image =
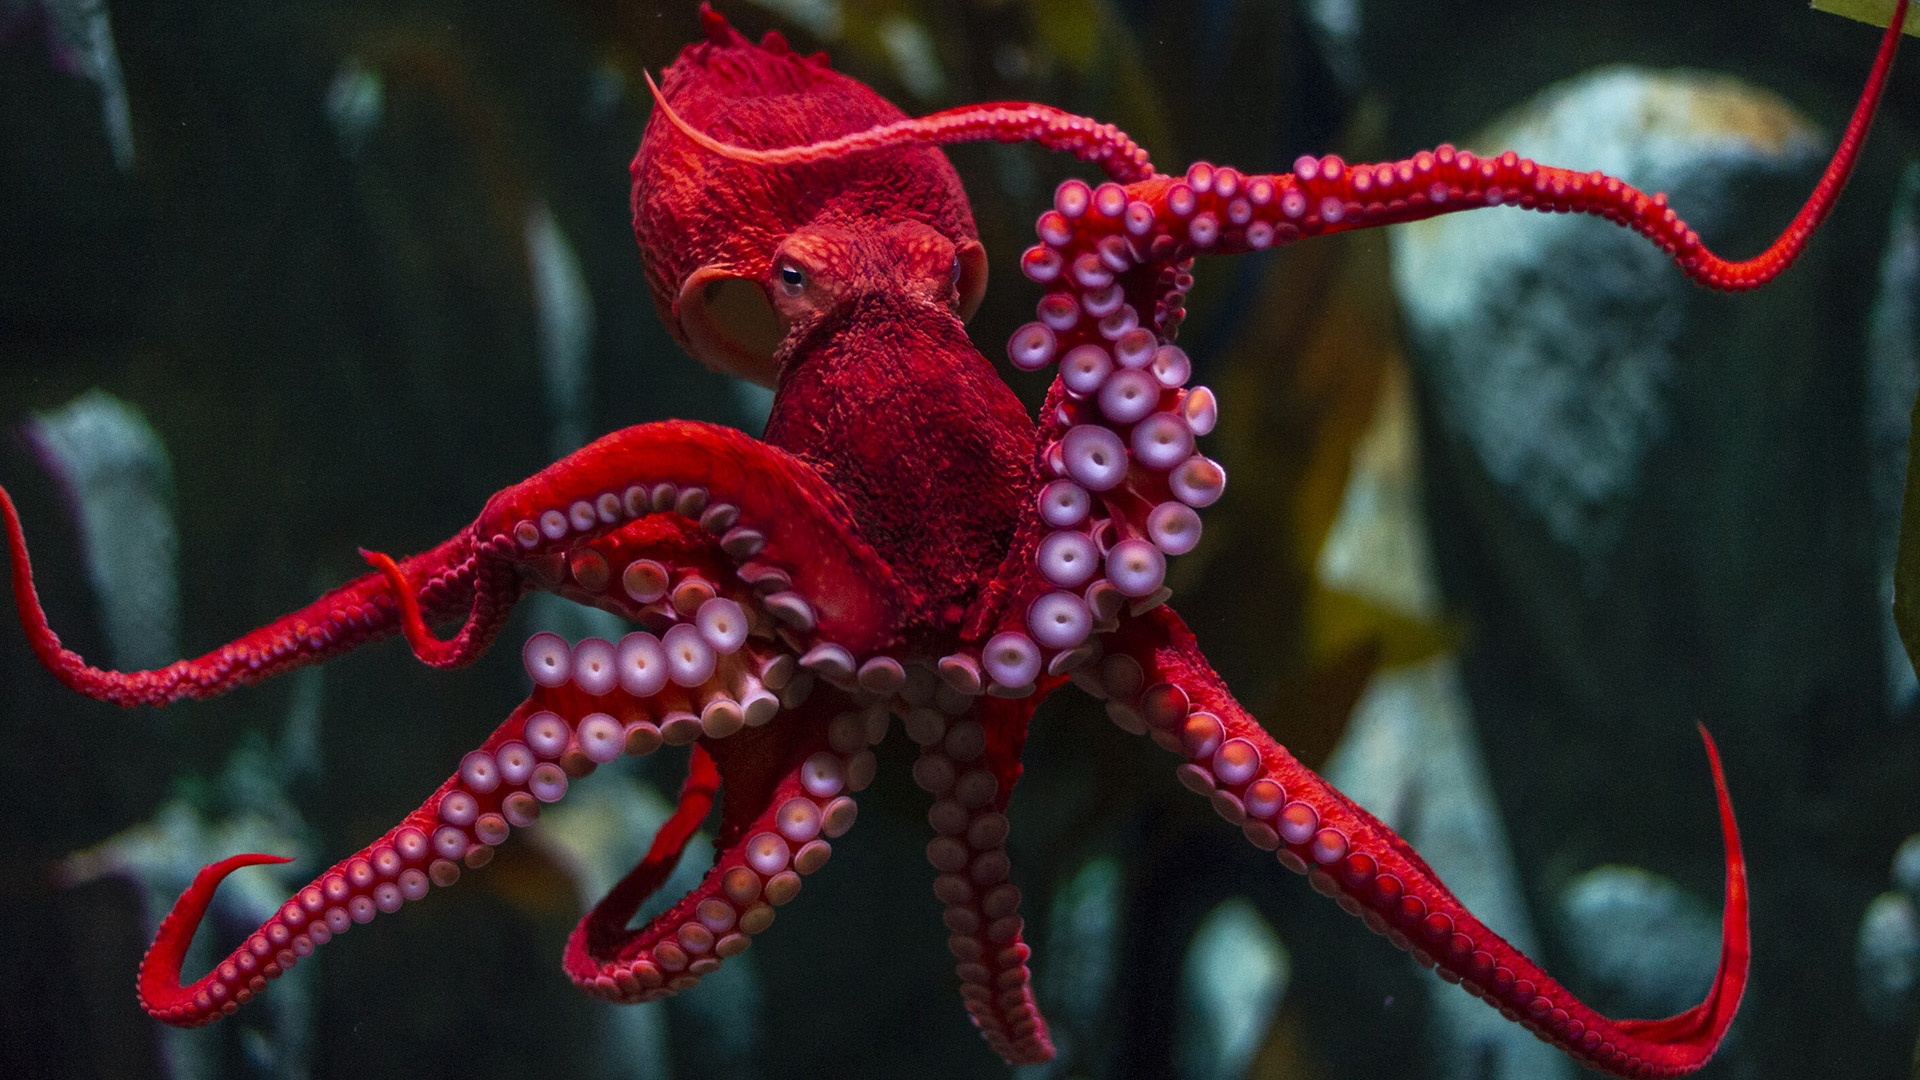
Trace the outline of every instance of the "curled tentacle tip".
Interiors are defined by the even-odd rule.
[[[397,564],[392,558],[384,553],[364,548],[357,548],[358,552],[363,560],[382,572],[390,581],[400,585],[405,585],[404,579],[400,574]]]
[[[1713,1056],[1735,1016],[1747,985],[1751,961],[1750,921],[1746,866],[1722,763],[1716,744],[1704,723],[1695,722],[1706,749],[1713,777],[1725,848],[1726,880],[1722,920],[1722,951],[1714,981],[1705,999],[1689,1010],[1662,1020],[1630,1020],[1618,1022],[1618,1029],[1669,1051],[1670,1059],[1678,1064],[1672,1074],[1691,1072]]]
[[[233,872],[250,866],[286,864],[292,862],[293,858],[267,853],[244,853],[231,856],[203,867],[175,905],[174,914],[184,914],[195,904],[203,911],[218,885]]]
[[[168,1023],[192,1027],[216,1018],[220,1010],[200,1007],[191,988],[183,987],[180,980],[181,967],[192,939],[221,881],[236,870],[255,865],[291,863],[292,858],[264,853],[246,853],[229,857],[202,868],[162,922],[153,943],[141,965],[137,983],[139,997],[147,1012]]]
[[[446,642],[436,637],[427,626],[412,585],[395,561],[385,553],[359,548],[360,555],[385,578],[400,609],[402,633],[417,659],[432,666],[451,666],[468,658],[461,648],[460,638]]]
[[[411,585],[398,565],[391,557],[381,552],[360,548],[359,553],[363,559],[384,577],[402,610],[403,621],[409,640],[413,640],[412,623],[419,620],[417,602]]]

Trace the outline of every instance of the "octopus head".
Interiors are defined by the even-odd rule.
[[[794,343],[842,323],[858,309],[880,307],[910,319],[933,312],[945,313],[964,322],[977,308],[984,293],[987,271],[984,247],[975,239],[953,240],[919,221],[859,222],[852,226],[817,224],[798,229],[781,240],[774,250],[763,289],[784,338]]]
[[[922,147],[891,149],[801,165],[769,166],[730,160],[701,147],[656,110],[632,165],[634,223],[654,303],[673,338],[709,368],[772,387],[780,374],[775,352],[798,316],[823,310],[836,289],[857,289],[870,270],[833,261],[856,246],[852,233],[873,230],[874,249],[907,254],[894,276],[907,288],[922,289],[921,264],[938,258],[941,294],[957,292],[956,313],[970,317],[985,288],[986,261],[960,180],[940,150]],[[661,93],[687,125],[732,145],[761,149],[807,145],[903,119],[903,113],[861,83],[832,70],[823,55],[800,56],[777,33],[751,43],[710,10],[705,11],[706,40],[688,47],[662,77]]]

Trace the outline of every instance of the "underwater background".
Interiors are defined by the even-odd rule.
[[[1495,210],[1199,264],[1181,342],[1224,404],[1210,447],[1234,481],[1168,582],[1209,657],[1279,740],[1405,834],[1475,910],[1609,1016],[1668,1014],[1699,999],[1716,960],[1723,862],[1698,721],[1722,748],[1752,876],[1754,968],[1745,1006],[1706,1077],[1909,1076],[1920,1016],[1920,690],[1888,614],[1920,344],[1920,86],[1904,59],[1854,181],[1800,265],[1760,293],[1727,297],[1691,286],[1648,245],[1605,224]],[[95,663],[137,668],[203,652],[366,570],[356,550],[421,551],[468,523],[490,495],[603,432],[671,416],[759,428],[766,397],[704,370],[670,342],[647,299],[631,230],[627,167],[651,107],[643,80],[700,35],[693,2],[286,3],[0,0],[0,481],[17,499],[54,629]],[[458,887],[344,935],[232,1019],[193,1033],[163,1032],[138,1009],[131,982],[156,920],[200,864],[243,850],[299,855],[290,873],[237,875],[200,936],[237,940],[290,889],[402,818],[526,693],[515,643],[536,629],[598,633],[591,616],[529,601],[491,655],[458,672],[429,671],[393,641],[213,701],[129,712],[70,694],[40,668],[11,617],[0,626],[0,1077],[994,1077],[1006,1074],[961,1009],[923,851],[929,834],[905,739],[890,738],[854,831],[752,950],[677,1000],[619,1008],[576,994],[558,967],[565,934],[663,817],[679,759],[605,769]],[[1769,243],[1811,187],[1866,75],[1876,31],[1793,2],[1493,0],[721,1],[719,10],[751,37],[775,28],[915,114],[972,101],[1031,98],[1119,124],[1169,172],[1197,159],[1280,172],[1304,152],[1383,161],[1448,140],[1661,186],[1716,250],[1741,257]],[[1166,757],[1069,689],[1036,718],[1010,840],[1041,995],[1061,1056],[1026,1077],[1573,1078],[1581,1069],[1364,930],[1182,790]],[[1015,264],[1058,180],[1092,171],[1029,147],[954,147],[993,271],[972,337],[1032,405],[1045,384],[1004,364],[1005,342],[1039,295]]]

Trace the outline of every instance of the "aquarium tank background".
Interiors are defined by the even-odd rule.
[[[1920,691],[1891,613],[1900,546],[1910,413],[1920,378],[1920,111],[1911,58],[1896,73],[1857,176],[1799,266],[1759,293],[1728,297],[1691,286],[1651,247],[1603,223],[1492,210],[1200,264],[1181,341],[1225,407],[1209,447],[1233,478],[1198,550],[1173,568],[1174,602],[1238,696],[1284,744],[1409,838],[1475,910],[1608,1016],[1662,1016],[1698,1001],[1717,958],[1722,858],[1698,721],[1722,746],[1751,874],[1754,970],[1741,1015],[1705,1077],[1909,1076],[1920,1026]],[[648,303],[631,229],[627,168],[651,108],[644,80],[700,35],[694,3],[131,3],[0,0],[0,481],[19,503],[54,628],[91,661],[133,669],[201,652],[364,572],[357,548],[413,553],[467,524],[489,496],[604,432],[672,416],[760,429],[769,398],[683,356]],[[533,629],[606,634],[593,612],[527,602],[490,656],[452,673],[426,669],[395,641],[208,702],[126,711],[70,694],[41,669],[11,617],[0,630],[0,1075],[27,1077],[993,1077],[1007,1074],[960,1009],[926,857],[926,804],[896,732],[853,832],[754,948],[678,999],[620,1008],[575,993],[557,963],[573,921],[643,849],[669,808],[683,758],[604,769],[457,887],[344,935],[233,1018],[194,1032],[163,1030],[140,1012],[131,983],[156,921],[200,865],[239,851],[278,851],[299,861],[230,879],[205,927],[196,976],[309,877],[409,812],[526,693],[516,646]],[[1037,100],[1119,124],[1168,171],[1198,159],[1281,172],[1304,152],[1385,161],[1444,141],[1614,172],[1663,191],[1717,250],[1740,257],[1768,244],[1816,178],[1872,60],[1874,29],[1792,3],[1259,0],[1240,2],[722,0],[718,8],[750,37],[775,28],[916,115],[972,101]],[[1115,729],[1092,698],[1065,691],[1036,718],[1010,839],[1040,996],[1061,1053],[1022,1077],[1575,1077],[1579,1067],[1377,939],[1181,790],[1166,754]],[[1003,362],[1038,293],[1016,264],[1059,180],[1092,170],[1034,147],[952,148],[992,263],[988,299],[968,330],[1032,408],[1046,383]],[[711,856],[695,848],[670,901]]]

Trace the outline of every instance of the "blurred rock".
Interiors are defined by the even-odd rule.
[[[1101,1042],[1103,1023],[1112,1013],[1115,976],[1120,964],[1121,924],[1123,897],[1122,867],[1118,859],[1105,855],[1094,857],[1081,866],[1053,896],[1047,923],[1047,951],[1036,972],[1037,992],[1045,1003],[1057,1056],[1054,1062],[1021,1068],[1020,1075],[1035,1078],[1069,1075],[1068,1069],[1102,1075],[1110,1067],[1109,1054]]]
[[[893,65],[895,75],[917,101],[924,102],[936,101],[947,92],[947,79],[941,67],[935,43],[925,25],[914,19],[898,14],[881,17],[877,28],[881,45]]]
[[[385,83],[380,73],[363,65],[357,57],[347,57],[337,70],[328,91],[326,102],[326,112],[344,156],[351,160],[360,158],[385,109]]]
[[[1292,967],[1286,949],[1270,924],[1244,899],[1232,898],[1219,905],[1202,921],[1190,944],[1181,979],[1184,1021],[1176,1046],[1182,1080],[1236,1080],[1244,1075],[1286,993]]]
[[[130,670],[162,666],[178,657],[178,540],[173,519],[173,473],[166,449],[138,409],[98,389],[86,392],[58,410],[36,415],[26,426],[26,435],[65,493],[82,535],[89,576],[100,608],[113,666]]]
[[[1920,899],[1920,835],[1914,835],[1907,838],[1895,852],[1892,867],[1892,877],[1896,886]]]
[[[1903,175],[1879,268],[1878,289],[1867,327],[1867,418],[1875,535],[1879,544],[1883,642],[1886,653],[1889,710],[1899,713],[1912,703],[1920,685],[1894,619],[1895,577],[1903,494],[1910,457],[1911,416],[1920,387],[1920,165],[1910,165]]]
[[[524,229],[528,262],[537,312],[542,373],[552,427],[550,446],[556,460],[584,445],[590,439],[593,338],[595,331],[595,310],[579,257],[545,200],[536,200],[527,209]]]
[[[749,433],[757,436],[763,432],[773,404],[773,390],[742,380],[728,380],[728,389],[734,399],[740,417],[739,426]]]
[[[1890,872],[1896,889],[1876,896],[1863,912],[1856,938],[1855,955],[1860,997],[1870,1016],[1884,1024],[1905,1023],[1911,1018],[1920,988],[1920,834],[1908,837],[1895,852]]]
[[[1710,988],[1720,953],[1719,914],[1665,877],[1635,867],[1603,866],[1576,877],[1562,892],[1558,901],[1562,940],[1584,985],[1609,1016],[1666,1016],[1685,1011],[1702,999]]]
[[[38,17],[45,20],[48,53],[61,70],[94,83],[101,94],[102,121],[116,166],[124,172],[134,167],[134,148],[131,117],[125,82],[105,0],[0,0],[0,40],[4,40],[12,24]]]
[[[1664,253],[1635,234],[1591,217],[1498,211],[1448,216],[1393,232],[1395,282],[1416,348],[1417,363],[1444,421],[1475,449],[1491,477],[1562,545],[1587,562],[1592,585],[1616,544],[1644,477],[1651,448],[1666,438],[1670,424],[1672,371],[1693,300]],[[1727,79],[1609,67],[1553,89],[1475,141],[1476,148],[1511,149],[1547,164],[1620,176],[1648,191],[1664,191],[1703,236],[1717,237],[1733,207],[1727,193],[1766,178],[1797,175],[1823,153],[1809,128],[1779,100]]]
[[[1441,617],[1441,603],[1421,505],[1417,430],[1405,367],[1396,364],[1390,369],[1367,431],[1355,447],[1338,514],[1326,534],[1315,568],[1316,577],[1324,585],[1367,600],[1393,612],[1432,623]]]
[[[1870,1014],[1883,1022],[1902,1022],[1912,1011],[1916,983],[1920,981],[1920,915],[1911,896],[1898,892],[1887,892],[1873,898],[1862,917],[1855,946],[1861,998]]]
[[[1364,86],[1366,71],[1358,46],[1364,22],[1361,0],[1309,0],[1303,7],[1309,27],[1335,74],[1345,88],[1352,90]]]
[[[1848,582],[1873,571],[1852,549],[1834,545],[1833,520],[1867,511],[1857,431],[1823,418],[1858,408],[1858,362],[1826,328],[1836,315],[1820,304],[1818,258],[1808,259],[1758,297],[1729,297],[1691,285],[1660,250],[1633,233],[1593,217],[1528,213],[1501,208],[1421,222],[1392,233],[1395,284],[1409,328],[1411,361],[1436,424],[1426,464],[1453,518],[1436,523],[1442,575],[1454,574],[1453,602],[1503,604],[1502,631],[1529,635],[1550,663],[1534,676],[1571,695],[1584,714],[1624,732],[1659,727],[1679,742],[1693,719],[1729,713],[1758,728],[1803,705],[1811,686],[1880,671],[1875,620]],[[1608,68],[1549,91],[1474,142],[1477,149],[1509,148],[1563,168],[1607,170],[1648,191],[1663,191],[1714,249],[1741,254],[1765,247],[1798,208],[1822,162],[1823,144],[1778,98],[1722,77]]]
[[[755,1048],[760,997],[753,956],[741,954],[701,981],[699,990],[664,1001],[605,1010],[599,1066],[610,1076],[671,1080],[675,1046],[685,1053],[689,1045],[708,1039],[701,1051],[705,1063],[736,1073]],[[570,878],[583,913],[600,900],[646,853],[655,834],[675,807],[657,788],[632,776],[632,765],[624,763],[598,770],[593,783],[578,785],[566,801],[547,809],[530,837]],[[639,920],[649,918],[677,902],[695,887],[714,857],[710,838],[702,832],[690,841],[671,877],[640,907]]]

